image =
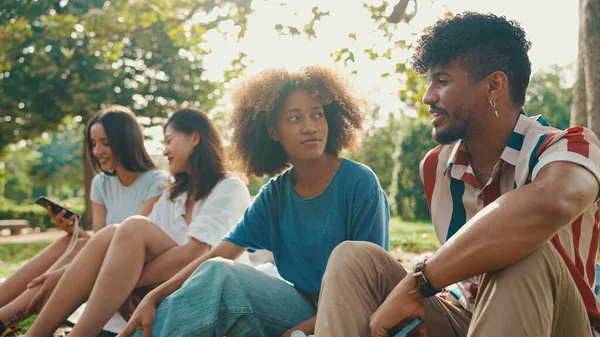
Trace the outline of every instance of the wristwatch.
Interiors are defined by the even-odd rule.
[[[413,271],[412,275],[415,279],[416,288],[408,293],[413,294],[419,291],[424,298],[432,297],[441,291],[436,289],[435,289],[426,277],[424,273],[425,271],[426,264],[427,258],[423,261],[418,263],[413,267]]]

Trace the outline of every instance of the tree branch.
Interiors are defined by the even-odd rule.
[[[413,0],[415,8],[413,12],[409,14],[406,13],[406,8],[407,10],[408,5],[411,0],[400,0],[394,7],[393,11],[387,19],[388,23],[398,23],[402,21],[408,22],[416,15],[417,11],[417,0]]]

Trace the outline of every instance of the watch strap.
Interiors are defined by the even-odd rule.
[[[433,296],[440,292],[440,290],[435,289],[426,277],[425,272],[426,263],[427,259],[422,262],[417,263],[414,267],[412,275],[415,279],[416,288],[409,293],[416,293],[418,290],[424,298],[428,298]]]

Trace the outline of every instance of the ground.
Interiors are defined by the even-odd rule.
[[[415,261],[422,260],[422,254],[429,254],[439,246],[439,244],[433,230],[431,223],[425,222],[411,222],[402,220],[398,218],[393,218],[390,223],[390,251],[403,265],[408,266],[414,264]],[[0,236],[0,282],[18,269],[21,264],[25,262],[47,246],[49,243],[63,235],[60,231],[54,230],[50,230],[45,232],[13,236]],[[33,322],[33,318],[20,324],[24,332]],[[98,337],[105,337],[114,336],[113,334],[103,332]],[[62,336],[58,334],[54,336]]]

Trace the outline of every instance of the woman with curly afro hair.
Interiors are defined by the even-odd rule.
[[[233,144],[248,173],[255,175],[276,175],[261,190],[243,218],[214,250],[193,262],[173,278],[149,293],[130,321],[124,335],[143,328],[143,335],[162,336],[290,336],[296,329],[308,334],[313,334],[320,286],[329,255],[341,243],[348,240],[367,241],[389,249],[389,213],[387,199],[375,175],[367,166],[340,157],[341,151],[353,145],[361,128],[365,110],[363,101],[357,98],[344,78],[330,68],[311,66],[292,73],[282,70],[267,70],[243,82],[233,96],[232,124],[234,128]],[[271,250],[281,278],[275,278],[248,266],[217,258],[234,259],[246,250]]]

